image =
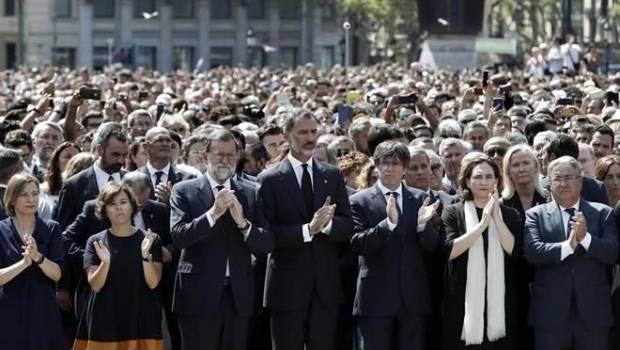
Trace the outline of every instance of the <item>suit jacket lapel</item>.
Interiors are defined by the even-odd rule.
[[[546,204],[547,208],[547,214],[549,218],[549,224],[550,232],[547,233],[552,237],[554,242],[559,242],[564,241],[567,237],[566,233],[566,229],[563,224],[562,215],[560,208],[557,202],[553,201],[553,202]],[[561,227],[563,229],[558,230],[557,227]]]
[[[585,216],[587,225],[587,231],[591,233],[591,234],[598,235],[595,229],[596,228],[589,226],[593,224],[593,220],[588,220],[588,218],[592,218],[596,217],[597,213],[587,201],[582,198],[581,198],[579,211]]]
[[[90,173],[86,180],[87,180],[86,187],[87,185],[87,194],[93,194],[95,195],[91,198],[87,198],[89,199],[96,198],[99,193],[99,189],[98,185],[97,178],[94,168],[95,164],[94,166],[90,168]]]
[[[312,178],[313,186],[313,200],[314,208],[312,208],[311,213],[313,213],[324,204],[327,196],[327,192],[326,185],[328,181],[322,163],[318,162],[313,159],[313,174]],[[336,198],[331,198],[331,204],[335,204]]]
[[[152,203],[148,201],[142,209],[142,215],[145,227],[148,229],[154,227],[156,223],[155,222],[155,217],[152,211]]]
[[[280,174],[283,175],[283,185],[282,190],[290,189],[290,191],[287,195],[290,199],[290,203],[297,208],[300,214],[305,218],[306,216],[304,201],[302,191],[300,186],[297,180],[295,173],[289,160],[286,158],[280,162]],[[296,205],[292,203],[299,203]]]
[[[168,178],[168,182],[171,182],[172,185],[176,184],[178,181],[176,170],[176,168],[171,164],[169,169]]]
[[[196,195],[205,209],[210,208],[214,202],[214,198],[213,191],[205,174],[201,178],[200,184],[196,188],[197,193]]]

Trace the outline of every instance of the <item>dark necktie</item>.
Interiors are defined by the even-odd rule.
[[[219,185],[215,187],[218,193],[220,191],[225,187],[223,185]]]
[[[402,211],[399,204],[398,200],[398,196],[399,196],[398,192],[387,192],[386,194],[388,197],[389,200],[389,196],[393,195],[395,199],[397,212],[398,212],[399,218],[402,214]]]
[[[314,215],[313,208],[313,194],[312,183],[308,169],[308,164],[302,164],[303,171],[302,176],[302,190],[304,198],[304,203],[306,207],[307,217],[310,218]]]
[[[570,217],[566,228],[566,236],[567,238],[570,237],[571,227],[571,223],[575,221],[573,217],[574,217],[575,213],[575,209],[573,208],[566,208],[568,209],[564,209],[566,213],[568,213]]]
[[[114,177],[111,175],[109,175],[107,182],[111,182],[115,181]]]
[[[161,181],[162,177],[164,173],[163,171],[158,171],[156,172],[155,173],[156,180],[155,183],[155,187],[157,187],[157,186]]]

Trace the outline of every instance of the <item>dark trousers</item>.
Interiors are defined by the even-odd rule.
[[[223,291],[220,303],[220,308],[219,312],[211,317],[191,317],[183,315],[178,315],[177,320],[181,336],[182,345],[182,349],[187,350],[246,350],[247,330],[248,318],[239,316],[236,312],[231,287],[227,285]]]
[[[570,328],[562,331],[550,331],[539,329],[534,329],[536,350],[608,350],[609,331],[599,331],[599,332],[588,330],[578,315],[574,301],[571,312],[571,317]]]
[[[273,350],[333,350],[335,345],[338,313],[338,308],[328,309],[324,307],[315,292],[307,310],[295,310],[291,311],[275,310],[271,309],[271,329]]]
[[[426,324],[427,316],[411,314],[401,309],[398,315],[391,317],[369,317],[361,316],[358,320],[361,336],[361,350],[384,350],[388,349],[403,350],[422,350],[426,349]]]

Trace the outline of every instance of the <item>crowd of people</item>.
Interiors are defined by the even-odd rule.
[[[310,64],[293,69],[222,67],[200,72],[179,71],[166,74],[145,70],[71,70],[54,66],[28,67],[0,72],[0,341],[5,349],[227,349],[325,350],[378,349],[617,349],[620,295],[614,291],[620,224],[620,75],[602,75],[582,63],[580,52],[556,69],[539,68],[530,60],[525,70],[498,65],[454,72],[384,63],[372,66],[319,69]]]

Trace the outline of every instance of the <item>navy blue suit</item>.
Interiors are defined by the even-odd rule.
[[[526,212],[524,247],[526,258],[536,269],[529,315],[529,324],[534,327],[537,349],[561,349],[565,346],[574,346],[578,349],[592,349],[606,348],[608,332],[613,323],[610,295],[610,287],[607,276],[607,270],[616,260],[618,248],[615,220],[610,207],[597,203],[591,203],[581,199],[580,210],[587,220],[587,230],[593,238],[587,252],[580,244],[573,254],[561,261],[561,245],[567,238],[559,206],[555,201],[532,208]]]
[[[376,349],[425,349],[425,317],[431,310],[431,303],[428,273],[423,252],[436,249],[439,237],[434,226],[430,221],[422,232],[418,232],[418,211],[427,196],[425,192],[402,185],[402,214],[397,225],[393,231],[389,230],[386,215],[386,199],[377,184],[350,197],[356,234],[352,239],[352,250],[359,255],[359,272],[353,313],[358,316],[365,350]]]
[[[171,196],[171,234],[175,246],[182,250],[176,277],[173,301],[173,310],[178,316],[184,349],[210,349],[215,347],[220,338],[220,330],[224,322],[222,318],[230,317],[234,325],[229,336],[223,335],[234,343],[226,342],[221,346],[228,346],[232,350],[244,350],[247,333],[247,322],[253,310],[254,273],[252,268],[251,257],[252,252],[267,253],[272,249],[273,241],[271,233],[260,228],[263,221],[256,189],[240,181],[231,180],[231,189],[243,207],[244,216],[253,224],[246,239],[228,212],[210,226],[206,213],[213,205],[215,198],[210,184],[206,176],[195,179],[184,181],[174,186]],[[230,280],[229,285],[225,274],[227,260],[230,268]],[[231,288],[226,292],[227,284]]]
[[[313,209],[306,211],[302,191],[289,159],[287,157],[275,166],[264,170],[259,176],[260,187],[259,196],[263,204],[267,224],[274,235],[275,247],[268,260],[265,287],[265,305],[272,310],[272,337],[275,350],[303,349],[305,343],[308,350],[320,349],[325,350],[333,349],[335,342],[335,331],[338,308],[343,299],[339,264],[338,243],[350,240],[353,229],[353,224],[345,181],[338,168],[316,160],[312,162]],[[323,205],[328,195],[331,197],[331,203],[336,205],[330,234],[315,234],[311,242],[304,242],[302,226],[310,222],[307,212],[313,213]]]

